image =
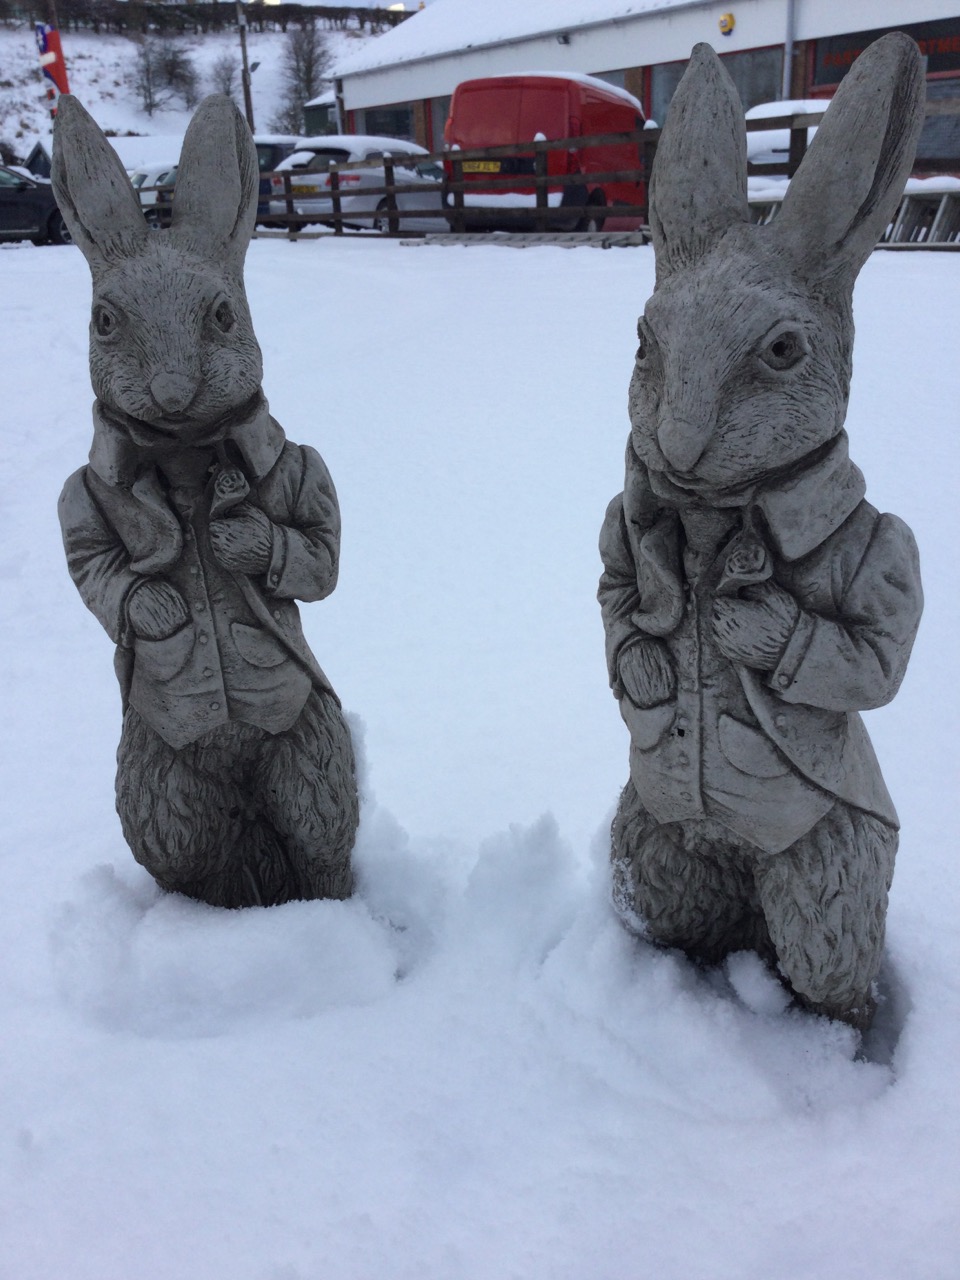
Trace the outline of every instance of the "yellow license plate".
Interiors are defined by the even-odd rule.
[[[499,173],[501,170],[501,161],[464,161],[462,168],[464,173]]]
[[[315,196],[319,193],[317,187],[312,185],[291,185],[292,194],[296,196]]]

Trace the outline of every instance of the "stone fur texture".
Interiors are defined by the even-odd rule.
[[[919,622],[922,600],[916,544],[904,523],[869,506],[843,431],[851,374],[853,284],[891,215],[908,176],[923,115],[924,82],[917,47],[898,33],[871,44],[844,79],[773,223],[751,226],[747,204],[745,131],[739,96],[712,48],[698,45],[673,100],[651,181],[651,227],[657,267],[656,288],[639,322],[624,492],[610,503],[600,537],[604,571],[599,588],[611,685],[631,734],[630,773],[612,829],[614,900],[625,924],[711,965],[737,950],[753,949],[772,960],[803,1006],[864,1029],[872,1018],[899,824],[858,711],[887,703],[899,689]]]
[[[59,505],[68,567],[82,597],[114,641],[123,701],[123,729],[118,753],[117,806],[125,836],[136,857],[164,887],[218,906],[274,905],[294,898],[347,897],[352,891],[351,854],[359,817],[353,748],[338,699],[305,642],[295,600],[321,600],[336,587],[341,519],[332,480],[316,451],[287,441],[261,393],[262,363],[243,286],[243,262],[256,214],[259,179],[253,139],[231,100],[216,96],[202,103],[185,137],[169,231],[148,230],[132,186],[102,132],[74,98],[62,97],[55,129],[53,183],[62,213],[90,265],[93,282],[90,369],[96,398],[90,463],[68,479]]]

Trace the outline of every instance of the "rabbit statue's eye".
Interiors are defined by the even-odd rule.
[[[111,338],[119,329],[119,318],[117,312],[110,307],[101,303],[96,305],[93,310],[93,325],[98,336],[102,338]]]
[[[226,299],[220,299],[215,305],[213,311],[213,320],[217,328],[226,333],[230,331],[233,327],[235,322],[235,315],[233,309],[230,304]]]
[[[759,355],[767,366],[776,371],[783,371],[791,369],[801,361],[807,353],[807,346],[802,334],[798,330],[784,328],[779,330],[769,337]]]

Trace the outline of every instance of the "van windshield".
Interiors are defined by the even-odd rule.
[[[532,141],[539,133],[549,140],[567,136],[566,105],[567,92],[564,83],[553,84],[519,84],[470,88],[459,95],[454,120],[453,139],[463,148],[490,146]]]

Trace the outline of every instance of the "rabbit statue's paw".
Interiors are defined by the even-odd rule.
[[[727,657],[754,669],[772,671],[779,662],[800,615],[799,607],[793,597],[775,583],[769,580],[742,588],[740,597],[724,596],[714,600],[713,621],[714,632],[718,645]]]
[[[673,665],[666,646],[661,640],[653,638],[638,639],[620,652],[617,665],[620,685],[624,695],[639,708],[648,708],[667,702],[673,697],[676,687],[676,677]]]
[[[270,564],[273,540],[272,523],[263,511],[247,502],[241,502],[222,518],[212,520],[209,527],[210,537],[214,555],[221,566],[231,572],[241,572],[249,575],[267,572]]]
[[[237,467],[224,467],[218,473],[215,480],[213,497],[210,509],[210,519],[219,519],[242,503],[249,495],[249,484],[243,472]]]
[[[162,580],[148,581],[141,583],[133,589],[126,603],[127,619],[136,637],[147,640],[163,640],[181,630],[189,619],[189,611],[180,593],[170,584]]]

